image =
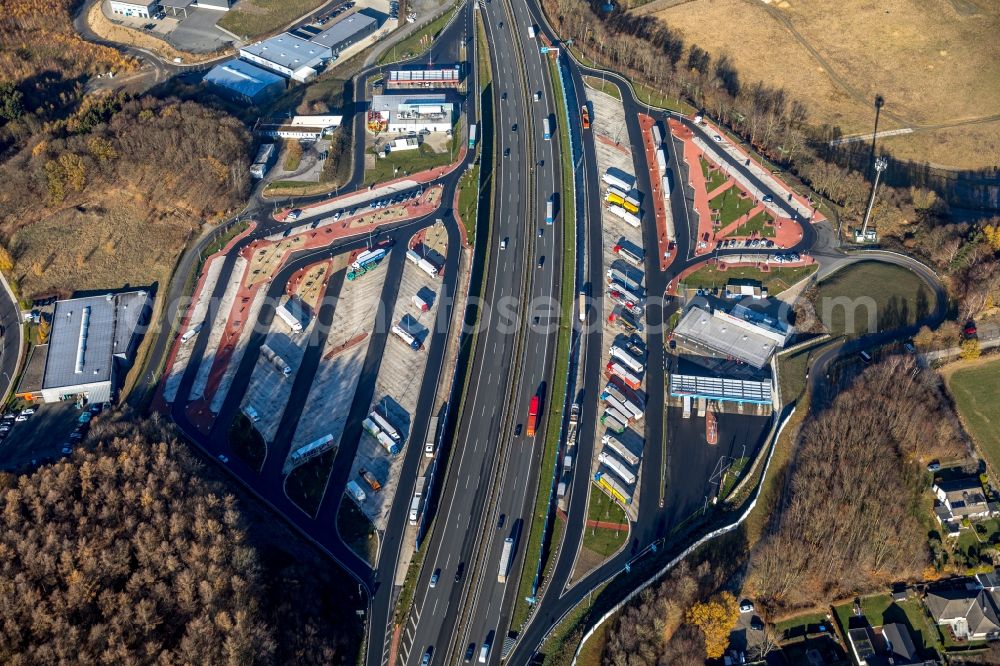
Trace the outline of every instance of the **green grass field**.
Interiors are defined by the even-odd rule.
[[[475,243],[479,188],[479,174],[480,168],[478,164],[462,175],[459,183],[458,210],[470,244],[474,247]]]
[[[733,222],[748,212],[754,207],[754,203],[752,199],[748,197],[745,198],[740,196],[740,190],[737,186],[732,186],[710,201],[709,205],[712,211],[717,214],[718,221],[724,226]]]
[[[916,646],[925,658],[931,658],[944,646],[938,629],[930,624],[919,601],[912,599],[900,602],[894,602],[888,593],[861,598],[861,611],[872,627],[879,627],[887,623],[897,622],[909,627]],[[853,603],[847,603],[834,607],[836,617],[845,635],[850,617],[853,613]]]
[[[819,295],[815,312],[832,336],[845,334],[855,336],[866,333],[871,329],[884,330],[911,324],[927,315],[933,308],[932,293],[918,276],[905,268],[880,262],[866,261],[845,268],[818,284]]]
[[[765,211],[762,211],[754,216],[738,227],[733,235],[740,237],[750,236],[755,233],[762,237],[775,237],[775,230],[773,217]]]
[[[242,0],[239,7],[231,9],[218,21],[218,25],[231,32],[245,38],[252,38],[277,31],[292,22],[322,5],[325,0]]]
[[[608,557],[619,549],[628,540],[628,530],[619,530],[600,527],[587,527],[584,533],[583,542],[584,547],[604,557]],[[622,507],[609,498],[604,492],[591,483],[589,484],[590,496],[588,515],[588,520],[604,521],[612,523],[627,524],[628,520]]]
[[[383,182],[433,168],[446,166],[452,162],[452,151],[436,152],[426,144],[421,144],[418,149],[414,150],[391,152],[386,156],[379,155],[373,168],[366,170],[364,183],[369,184]],[[458,153],[457,140],[458,133],[456,125],[452,142],[456,158]]]
[[[1000,412],[997,407],[1000,402],[1000,357],[975,366],[954,371],[948,383],[960,415],[967,429],[995,470],[1000,468]]]
[[[751,266],[740,266],[730,267],[723,271],[718,270],[715,266],[706,266],[692,273],[683,279],[683,284],[690,289],[723,288],[732,279],[748,279],[760,281],[768,290],[769,296],[773,297],[812,273],[818,268],[814,265],[801,267],[785,267],[773,268],[769,271],[762,271]]]
[[[607,81],[600,78],[589,76],[583,76],[584,80],[587,86],[604,93],[620,101],[621,97],[618,87]]]
[[[710,193],[722,185],[728,180],[725,174],[719,168],[711,168],[710,163],[703,157],[699,157],[700,162],[703,175],[706,181],[706,192]]]

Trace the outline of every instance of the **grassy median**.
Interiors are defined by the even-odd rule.
[[[382,65],[416,57],[426,52],[449,22],[457,10],[457,5],[444,14],[410,36],[395,45],[380,57],[378,64]]]
[[[524,599],[531,595],[531,587],[537,570],[539,557],[543,557],[541,571],[545,571],[551,551],[543,542],[543,532],[549,517],[550,488],[553,470],[557,462],[561,431],[560,427],[565,405],[565,380],[567,376],[572,328],[572,312],[575,271],[575,226],[576,218],[571,148],[567,122],[565,118],[559,125],[562,177],[562,220],[563,246],[559,326],[552,386],[562,386],[552,391],[552,400],[547,412],[544,444],[534,508],[530,518],[530,528],[522,571],[512,616],[511,626],[516,629],[527,619],[531,607]],[[550,59],[550,72],[555,93],[555,109],[565,109],[557,62]]]

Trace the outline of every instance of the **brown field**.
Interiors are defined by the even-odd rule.
[[[694,0],[663,9],[659,4],[648,5],[653,14],[684,35],[686,43],[696,43],[714,55],[729,54],[744,82],[759,80],[785,88],[808,106],[812,123],[839,126],[845,135],[870,131],[874,115],[872,102],[877,93],[886,99],[879,130],[953,123],[1000,113],[1000,43],[995,34],[1000,21],[1000,3],[984,0],[845,0],[776,0],[768,4],[759,0]],[[962,169],[1000,164],[1000,120],[966,127],[924,131],[884,140],[897,156]]]
[[[153,281],[159,281],[162,287],[166,284],[177,256],[193,228],[190,218],[170,214],[154,222],[149,219],[148,208],[122,195],[100,202],[101,210],[72,207],[57,212],[14,233],[11,244],[17,261],[14,272],[23,294],[34,295],[58,292],[66,296],[77,290],[102,289],[120,285],[147,286]]]

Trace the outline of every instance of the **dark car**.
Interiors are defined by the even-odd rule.
[[[516,132],[518,127],[517,123],[513,123],[511,131],[514,132]]]
[[[760,617],[754,616],[751,620],[750,625],[752,630],[759,631],[763,631],[765,627],[763,622]]]
[[[455,578],[455,582],[460,582],[464,573],[465,563],[461,562],[458,566],[456,571]]]
[[[968,322],[962,331],[966,339],[974,339],[977,335],[977,326],[972,322]]]
[[[773,202],[773,196],[769,194],[765,194],[762,198],[763,202],[767,202],[768,203]]]
[[[514,431],[514,435],[516,436],[520,436],[522,431],[522,424],[517,424],[515,427]]]
[[[470,643],[467,648],[464,655],[464,662],[467,663],[471,662],[475,654],[475,650],[476,644],[474,643]]]
[[[540,269],[543,267],[545,259],[545,255],[543,255],[539,257],[537,264],[537,268]]]
[[[501,529],[504,525],[506,520],[506,515],[504,514],[500,514],[499,519],[498,517],[497,529]]]
[[[506,100],[507,98],[507,93],[505,92],[503,92],[501,98],[502,100]]]
[[[505,148],[504,153],[504,157],[509,157],[510,155],[510,148]]]

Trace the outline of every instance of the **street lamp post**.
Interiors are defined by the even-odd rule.
[[[875,179],[870,200],[865,216],[862,231],[862,239],[866,238],[870,216],[873,206],[881,173],[888,167],[887,158],[879,156],[876,160],[874,165],[875,169]]]

